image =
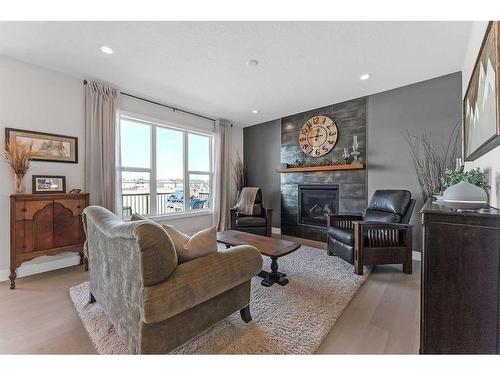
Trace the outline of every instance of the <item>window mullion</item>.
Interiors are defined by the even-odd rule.
[[[189,202],[190,198],[189,193],[190,189],[189,188],[189,183],[188,160],[188,156],[189,152],[188,147],[188,139],[187,132],[183,132],[183,149],[184,153],[183,158],[183,172],[184,180],[183,187],[184,193],[183,191],[184,199],[184,210],[185,212],[189,211]]]
[[[151,125],[151,171],[150,178],[151,180],[150,185],[150,189],[151,205],[150,214],[154,215],[158,214],[157,201],[157,171],[156,162],[157,164],[156,157],[157,153],[156,152],[156,126]]]

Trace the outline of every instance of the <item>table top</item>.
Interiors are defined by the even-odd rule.
[[[217,241],[224,244],[232,246],[244,245],[247,244],[255,247],[264,255],[271,257],[280,257],[291,253],[299,249],[301,245],[297,243],[285,240],[243,232],[232,230],[225,230],[217,233]]]

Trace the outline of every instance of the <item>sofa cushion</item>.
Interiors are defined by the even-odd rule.
[[[401,221],[401,216],[393,213],[388,212],[371,210],[367,210],[363,216],[363,220],[366,221],[387,222],[385,223],[400,223]]]
[[[239,227],[265,227],[266,225],[266,218],[259,216],[245,216],[241,215],[243,216],[238,216],[236,221],[237,221],[236,225]]]
[[[191,236],[189,236],[179,231],[174,227],[170,225],[162,225],[172,240],[180,263],[182,263],[201,257],[217,252],[216,226],[202,230]]]
[[[381,211],[395,214],[401,216],[405,214],[411,199],[411,193],[406,190],[377,190],[374,194],[372,198],[368,207],[368,210],[377,211]]]
[[[354,241],[353,236],[354,238],[354,234],[352,229],[345,228],[331,227],[328,230],[328,234],[330,237],[335,239],[339,241],[352,246]]]

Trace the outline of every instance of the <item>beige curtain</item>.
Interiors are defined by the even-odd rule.
[[[121,199],[119,199],[119,180],[117,167],[119,163],[119,128],[118,124],[119,118],[119,94],[117,90],[99,83],[90,81],[85,85],[85,128],[86,132],[85,145],[85,187],[90,196],[90,204],[103,206],[121,216]]]
[[[215,121],[215,177],[216,175],[215,184],[214,215],[213,222],[218,230],[229,229],[230,223],[230,215],[229,211],[231,202],[230,191],[231,178],[230,171],[230,167],[231,123],[226,120],[220,119]]]

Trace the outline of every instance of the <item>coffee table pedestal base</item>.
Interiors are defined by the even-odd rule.
[[[289,281],[284,273],[278,271],[277,257],[271,257],[271,272],[265,271],[263,270],[257,275],[262,278],[261,285],[267,287],[268,287],[276,283],[282,286],[288,285]]]

